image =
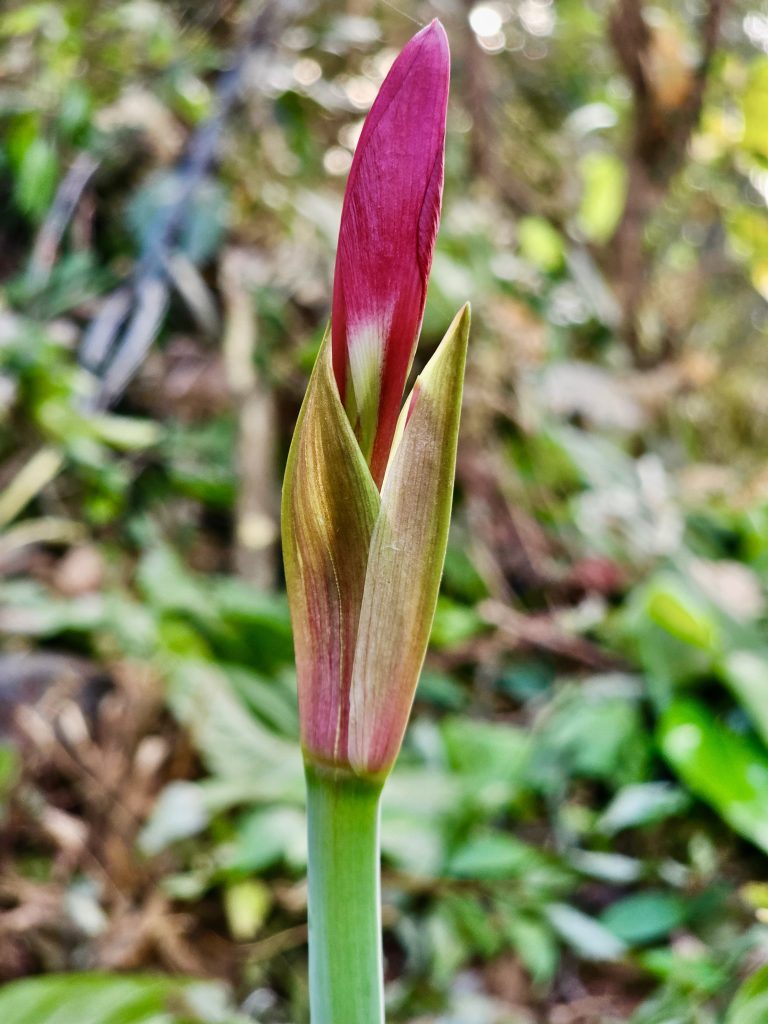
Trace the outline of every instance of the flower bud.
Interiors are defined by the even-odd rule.
[[[443,27],[436,20],[411,39],[392,66],[367,117],[354,156],[345,194],[338,244],[332,310],[333,367],[340,394],[356,436],[377,485],[381,483],[421,325],[442,199],[445,127],[450,67],[448,44]]]
[[[385,776],[396,759],[409,715],[432,624],[445,555],[451,508],[464,369],[469,329],[469,309],[464,306],[416,383],[399,419],[392,455],[379,494],[337,395],[326,338],[313,372],[289,453],[283,492],[283,548],[296,654],[302,744],[308,761],[369,776]]]
[[[390,771],[401,745],[431,629],[447,544],[469,323],[469,307],[460,310],[401,410],[402,395],[420,328],[440,205],[449,61],[444,30],[435,21],[409,43],[395,63],[367,119],[351,171],[342,218],[333,305],[332,338],[326,333],[303,403],[289,453],[283,490],[282,529],[287,588],[294,630],[302,743],[308,764],[379,779]]]

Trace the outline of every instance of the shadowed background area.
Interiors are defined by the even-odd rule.
[[[768,17],[757,0],[436,0],[414,3],[109,0],[5,1],[0,14],[0,969],[0,1019],[20,1024],[238,1024],[300,1024],[307,1019],[305,825],[291,635],[279,552],[278,495],[289,438],[328,317],[342,193],[364,116],[396,54],[418,27],[439,16],[453,48],[444,204],[416,369],[423,367],[462,301],[472,300],[473,317],[451,539],[432,640],[404,750],[385,793],[382,840],[388,1021],[404,1024],[757,1024],[768,1017],[768,477]]]

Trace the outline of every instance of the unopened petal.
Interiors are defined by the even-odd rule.
[[[381,500],[341,404],[332,374],[329,338],[325,336],[300,413],[287,462],[282,505],[282,535],[287,588],[294,632],[302,741],[306,755],[317,762],[346,764],[348,742],[349,688],[370,540]]]
[[[420,330],[439,217],[443,183],[444,143],[450,64],[447,40],[442,26],[435,20],[408,43],[393,65],[366,120],[352,163],[342,214],[334,282],[332,329],[334,372],[343,401],[377,485],[382,481],[408,373]],[[366,350],[361,358],[356,355],[358,345]],[[371,375],[378,379],[377,387],[371,385]]]
[[[379,775],[388,771],[396,758],[407,723],[432,624],[444,561],[450,520],[464,372],[469,328],[469,309],[467,305],[458,313],[442,342],[418,380],[398,424],[398,441],[388,466],[381,494],[381,509],[372,533],[351,683],[349,743],[349,761],[360,774]]]

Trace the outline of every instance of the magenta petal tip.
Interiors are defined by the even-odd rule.
[[[366,119],[352,163],[343,207],[335,272],[332,318],[332,344],[334,373],[344,405],[376,483],[382,483],[405,386],[419,334],[440,213],[443,185],[445,130],[450,68],[448,41],[443,27],[436,19],[410,40],[393,64]]]

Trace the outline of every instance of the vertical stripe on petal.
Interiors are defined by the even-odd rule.
[[[391,319],[391,310],[384,310],[378,317],[349,326],[349,362],[350,378],[345,405],[364,456],[370,461],[377,429],[377,412],[379,405],[383,369],[384,341],[388,335]]]

